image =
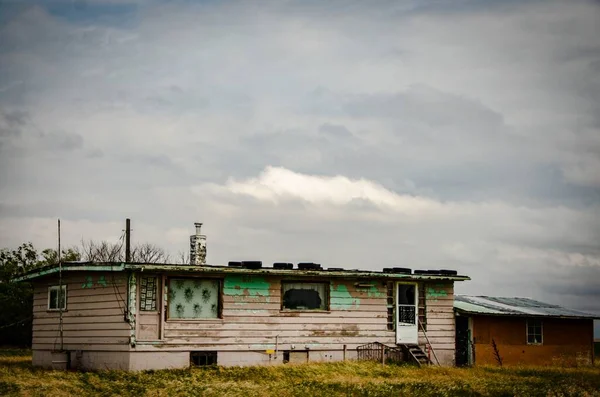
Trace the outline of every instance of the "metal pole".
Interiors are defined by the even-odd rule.
[[[62,352],[64,347],[63,328],[63,299],[66,304],[66,296],[63,296],[62,281],[62,269],[61,246],[61,240],[60,219],[58,219],[58,255],[59,277],[58,304],[59,308],[59,323],[60,345],[60,351]]]
[[[131,258],[130,233],[131,234],[130,224],[130,220],[128,217],[126,220],[126,229],[125,234],[126,232],[125,239],[125,262],[130,262]]]

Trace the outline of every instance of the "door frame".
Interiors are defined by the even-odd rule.
[[[163,318],[164,304],[163,300],[164,290],[163,275],[150,273],[145,275],[139,273],[137,278],[136,295],[136,325],[135,329],[136,339],[142,341],[154,341],[163,339]],[[142,277],[154,277],[156,285],[156,309],[151,311],[141,311],[141,281]],[[145,317],[157,316],[157,327],[156,338],[140,338],[141,317]]]
[[[396,337],[396,344],[418,344],[418,327],[419,290],[419,286],[418,282],[410,281],[399,281],[395,283],[394,302]],[[399,311],[398,309],[399,305],[398,294],[398,290],[400,285],[413,285],[415,288],[415,298],[414,302],[415,316],[415,321],[414,326],[400,325],[399,318]],[[411,327],[411,335],[407,338],[400,339],[400,330],[409,331],[407,327]],[[405,305],[408,306],[414,306],[412,305]]]

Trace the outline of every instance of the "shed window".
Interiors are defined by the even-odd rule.
[[[48,310],[66,310],[66,285],[59,286],[57,285],[55,286],[50,286],[48,289]]]
[[[220,313],[220,281],[213,279],[185,278],[171,278],[168,283],[168,314],[170,319],[197,319],[218,318]]]
[[[543,344],[543,330],[542,321],[538,319],[528,319],[527,322],[527,344]]]
[[[157,277],[141,277],[140,284],[140,311],[156,311],[157,295]]]
[[[283,309],[294,310],[328,310],[328,297],[329,283],[299,282],[283,282],[282,285],[283,305]]]

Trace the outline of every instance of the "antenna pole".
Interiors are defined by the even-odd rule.
[[[64,347],[63,328],[63,300],[66,304],[66,297],[63,293],[62,282],[62,269],[61,246],[61,238],[60,219],[58,219],[58,255],[59,277],[58,305],[59,307],[59,323],[60,345],[60,351],[62,352]]]
[[[130,238],[131,232],[130,223],[131,223],[129,218],[126,219],[125,241],[125,262],[130,262],[131,260],[131,251]]]

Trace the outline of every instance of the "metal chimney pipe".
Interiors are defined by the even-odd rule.
[[[206,236],[201,234],[201,229],[202,223],[196,222],[194,224],[196,229],[196,233],[190,236],[190,265],[202,265],[206,264]]]

